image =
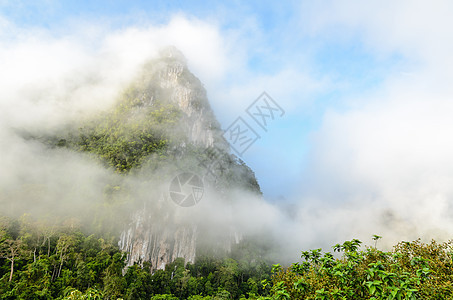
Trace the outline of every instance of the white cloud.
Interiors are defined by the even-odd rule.
[[[288,239],[294,236],[294,249],[310,247],[322,242],[339,242],[347,238],[359,237],[365,239],[373,234],[379,234],[391,239],[444,236],[453,232],[453,223],[448,216],[453,198],[452,178],[453,174],[453,137],[450,132],[453,127],[452,66],[451,13],[453,9],[448,1],[429,3],[417,1],[387,2],[328,1],[320,4],[305,4],[300,18],[305,32],[297,28],[281,34],[286,36],[310,34],[318,38],[317,42],[332,41],[362,45],[375,58],[401,55],[403,64],[389,71],[378,91],[357,91],[361,98],[344,100],[346,104],[341,112],[331,110],[326,113],[320,130],[312,133],[310,163],[304,174],[303,188],[297,196],[298,214],[294,222],[281,215],[277,208],[260,203],[267,216],[285,224],[277,229],[287,230]],[[313,76],[316,66],[310,59],[312,49],[285,49],[284,53],[295,52],[300,54],[281,59],[285,64],[275,67],[273,72],[260,72],[249,66],[251,56],[261,51],[271,60],[280,55],[279,50],[263,50],[266,46],[262,31],[251,18],[245,19],[244,27],[226,31],[217,24],[177,14],[167,24],[156,26],[133,26],[120,30],[111,30],[107,25],[84,23],[57,35],[39,28],[19,28],[0,15],[0,64],[5,71],[0,72],[0,129],[10,126],[54,126],[82,111],[86,112],[109,105],[121,89],[134,75],[142,63],[156,54],[160,46],[174,45],[184,53],[192,71],[207,87],[209,97],[217,111],[234,119],[265,89],[286,111],[298,109],[313,100],[320,91],[333,90],[338,83],[327,76]]]
[[[41,28],[20,28],[6,21],[4,26],[16,35],[4,34],[0,36],[0,63],[4,71],[0,73],[0,80],[3,86],[0,92],[0,105],[2,109],[3,119],[17,126],[35,126],[39,124],[47,124],[52,126],[71,117],[77,117],[79,112],[85,112],[106,107],[112,103],[119,92],[137,73],[139,67],[147,60],[155,56],[160,48],[170,45],[175,45],[186,55],[189,66],[195,74],[208,81],[215,81],[222,77],[228,66],[223,39],[215,26],[195,19],[188,19],[182,16],[175,16],[168,24],[160,26],[132,27],[120,30],[110,30],[106,25],[82,23],[79,27],[68,28],[64,34],[57,35]]]
[[[309,158],[310,166],[306,171],[306,180],[298,200],[302,202],[302,214],[306,219],[309,214],[304,207],[309,203],[317,212],[328,211],[317,219],[310,219],[311,226],[318,226],[328,234],[331,230],[340,238],[356,233],[361,239],[376,233],[384,236],[392,242],[403,239],[414,239],[421,236],[427,239],[436,238],[447,239],[453,232],[453,221],[451,217],[453,198],[453,157],[453,136],[450,131],[453,126],[453,96],[451,86],[453,75],[450,67],[453,62],[450,54],[453,46],[453,41],[450,37],[453,21],[448,16],[453,10],[450,2],[371,2],[340,1],[316,6],[310,10],[312,33],[332,38],[338,38],[338,42],[364,44],[373,56],[387,56],[398,53],[405,62],[403,66],[410,70],[410,77],[401,70],[389,70],[380,89],[361,93],[360,99],[347,99],[349,106],[341,112],[329,111],[325,114],[321,128],[312,134],[312,148]],[[329,227],[332,223],[338,226]]]

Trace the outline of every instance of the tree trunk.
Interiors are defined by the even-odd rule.
[[[52,283],[55,279],[55,278],[57,267],[55,264],[54,266],[51,279]]]
[[[14,268],[14,259],[11,259],[11,267],[9,281],[10,283],[12,280]]]
[[[60,276],[63,263],[63,251],[62,249],[60,256],[60,264],[59,269],[57,274],[57,278]]]
[[[58,278],[60,276],[62,267],[63,261],[61,261],[58,272],[57,277]]]

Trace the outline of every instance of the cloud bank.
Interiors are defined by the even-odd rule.
[[[56,35],[41,28],[21,28],[3,18],[0,25],[13,34],[2,33],[0,41],[0,64],[8,71],[0,72],[0,112],[1,156],[7,159],[2,167],[0,186],[5,188],[18,178],[38,172],[34,177],[52,173],[50,166],[39,172],[36,166],[43,158],[38,146],[17,139],[11,129],[44,129],[55,128],[112,104],[117,94],[132,77],[143,62],[157,53],[158,47],[173,44],[187,56],[189,67],[205,84],[214,108],[222,112],[220,119],[226,126],[265,89],[288,111],[288,120],[265,139],[285,134],[294,137],[297,132],[305,130],[303,159],[294,190],[286,203],[264,203],[251,200],[235,208],[240,222],[247,219],[249,227],[265,227],[281,238],[291,255],[302,249],[330,245],[347,239],[358,238],[370,243],[372,233],[382,235],[389,245],[400,239],[431,238],[448,239],[453,231],[451,215],[453,167],[451,155],[453,148],[452,125],[453,101],[452,92],[453,64],[450,14],[453,8],[447,0],[428,5],[423,2],[378,2],[328,1],[320,3],[305,2],[294,7],[289,26],[285,26],[277,47],[264,37],[267,32],[247,17],[247,26],[226,30],[219,24],[177,15],[164,25],[136,26],[113,30],[88,24],[69,29],[65,34]],[[382,64],[390,65],[371,86],[357,90],[354,79],[328,68],[320,75],[316,68],[324,68],[315,52],[330,47],[358,48],[373,60],[369,65],[371,73]],[[284,157],[285,149],[301,145],[287,137],[279,155],[268,155],[278,147],[263,150],[261,161],[272,159],[291,160],[295,157]],[[258,56],[256,48],[264,48],[261,60],[279,61],[282,65],[271,70],[254,68],[250,58]],[[60,153],[54,162],[57,167],[72,154]],[[104,171],[93,166],[93,178],[104,178]],[[308,128],[300,116],[309,117],[311,113],[316,117]],[[87,163],[84,157],[74,157],[75,162]],[[248,41],[247,34],[256,34]],[[22,162],[25,168],[16,168]]]
[[[427,240],[434,238],[445,240],[451,238],[453,227],[453,220],[451,216],[453,197],[451,184],[453,172],[452,161],[453,139],[451,135],[453,106],[453,96],[450,82],[453,77],[450,67],[453,61],[449,53],[453,46],[453,41],[449,36],[452,20],[446,16],[453,8],[450,2],[439,1],[431,6],[419,1],[394,3],[386,2],[358,3],[351,1],[339,1],[321,5],[314,5],[304,14],[310,19],[309,34],[327,36],[339,43],[353,43],[361,45],[375,57],[383,58],[398,54],[400,60],[393,68],[389,69],[378,89],[374,88],[342,98],[344,106],[340,109],[329,109],[324,113],[321,126],[311,133],[308,161],[296,198],[298,203],[303,203],[300,210],[303,225],[320,229],[319,235],[330,240],[358,237],[365,240],[374,233],[384,236],[390,244],[400,240],[409,240],[421,237]]]

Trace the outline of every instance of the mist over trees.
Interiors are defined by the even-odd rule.
[[[275,263],[272,268],[265,258],[264,248],[258,243],[244,241],[235,246],[228,256],[220,256],[208,251],[199,255],[195,263],[187,265],[181,257],[167,265],[165,269],[152,272],[146,261],[141,266],[137,263],[125,270],[125,254],[119,250],[114,237],[83,233],[79,227],[67,222],[60,223],[53,220],[37,220],[25,215],[18,219],[0,218],[0,299],[193,299],[338,299],[448,299],[452,296],[453,268],[452,259],[453,251],[451,242],[444,243],[415,241],[398,243],[391,251],[379,250],[379,236],[374,236],[376,243],[372,246],[362,247],[362,242],[357,239],[332,246],[333,252],[323,252],[320,248],[302,252],[301,260],[285,267]]]
[[[250,31],[241,37],[234,29],[226,31],[207,22],[177,17],[163,27],[132,27],[90,36],[53,36],[52,32],[15,27],[0,12],[0,23],[7,28],[0,52],[6,57],[0,100],[0,260],[0,299],[409,299],[453,299],[453,250],[448,240],[453,229],[450,216],[451,176],[451,78],[448,27],[431,21],[440,19],[390,4],[372,8],[355,4],[355,11],[336,3],[323,14],[313,8],[296,21],[315,18],[317,33],[331,36],[330,25],[337,31],[337,23],[358,28],[359,36],[378,36],[378,40],[368,39],[366,52],[353,45],[363,61],[321,50],[336,48],[339,44],[322,42],[309,50],[320,57],[293,49],[296,44],[307,45],[303,39],[269,60],[283,64],[265,67],[267,74],[247,67],[260,63],[263,43],[252,38],[249,48],[236,47],[240,52],[230,53],[240,39],[248,40]],[[290,200],[277,203],[264,200],[254,171],[241,159],[231,153],[221,137],[222,130],[211,109],[203,84],[188,69],[186,59],[176,51],[161,52],[157,45],[176,39],[192,52],[190,65],[204,74],[204,79],[230,82],[208,92],[226,103],[217,107],[241,106],[260,87],[272,87],[283,103],[292,109],[291,122],[282,123],[279,155],[263,158],[285,167],[296,165],[294,152],[305,151],[304,170],[284,169],[288,176],[270,172],[278,183],[297,188]],[[198,174],[205,180],[204,197],[194,208],[180,207],[169,198],[169,182],[182,171]],[[311,133],[310,149],[285,150],[298,135]],[[355,81],[356,74],[338,77],[338,67],[348,72],[350,63],[367,75],[365,81]],[[320,115],[309,119],[317,126],[294,125],[310,111]],[[354,86],[368,85],[370,80],[382,82],[368,90],[357,91]],[[285,30],[280,42],[293,40],[297,33]],[[179,245],[189,245],[196,234],[198,244],[185,253]],[[427,42],[414,33],[424,31],[438,42]],[[264,52],[268,55],[285,44],[272,39],[273,46]],[[201,162],[220,159],[222,163],[208,169]],[[339,95],[338,108],[323,100]],[[312,67],[333,68],[333,72],[313,72]],[[383,26],[368,12],[377,12],[385,22]],[[388,22],[387,9],[391,10],[397,23]],[[259,149],[267,155],[279,148]],[[149,251],[160,263],[151,262]],[[385,76],[380,73],[388,67],[391,71]],[[394,65],[401,55],[403,64]],[[305,98],[323,107],[306,103]],[[356,10],[364,14],[355,19]]]
[[[125,270],[125,254],[119,250],[116,238],[92,234],[88,235],[72,224],[64,224],[41,220],[35,220],[29,216],[25,215],[18,220],[2,217],[0,227],[0,299],[186,299],[198,299],[196,295],[203,295],[202,299],[236,299],[241,295],[267,293],[266,287],[260,282],[270,279],[270,266],[263,257],[262,249],[249,244],[241,243],[234,247],[228,257],[220,256],[208,252],[199,256],[194,264],[186,264],[182,258],[176,260],[166,266],[164,270],[158,270],[153,273],[146,261],[143,265],[135,264]],[[160,294],[174,295],[159,298]]]
[[[152,77],[174,71],[158,61],[144,66],[144,76],[151,75],[152,79],[136,80],[118,96],[117,101],[108,109],[66,122],[50,129],[18,127],[4,131],[16,150],[13,155],[17,164],[22,160],[31,160],[19,168],[11,168],[12,182],[1,181],[0,199],[3,206],[0,243],[1,283],[0,298],[5,299],[97,299],[145,299],[165,294],[183,299],[193,296],[231,298],[268,292],[262,280],[270,280],[270,255],[276,253],[264,234],[266,227],[260,229],[263,239],[258,238],[257,231],[247,227],[253,223],[245,217],[244,198],[250,206],[262,202],[260,189],[253,172],[244,162],[229,153],[227,148],[219,138],[221,131],[203,97],[204,90],[197,91],[200,82],[190,72],[182,73],[181,80],[188,80],[193,86],[188,92],[198,93],[194,103],[190,103],[189,110],[206,111],[203,116],[208,127],[202,127],[195,137],[188,129],[192,124],[191,116],[170,101],[174,88],[165,90],[159,87],[161,78]],[[200,236],[197,240],[197,255],[195,261],[186,261],[180,257],[166,262],[163,268],[142,260],[128,261],[131,254],[118,248],[119,235],[132,220],[136,211],[147,211],[152,222],[149,226],[169,227],[170,233],[174,225],[170,216],[184,225],[195,223]],[[186,170],[205,173],[205,201],[193,209],[179,208],[162,194],[168,193],[168,183],[174,174]],[[200,164],[200,160],[210,159],[211,151],[221,152],[222,168],[208,170]],[[234,226],[241,227],[240,237],[233,245],[224,240]],[[205,135],[213,140],[211,148],[190,139],[205,139]],[[240,211],[236,216],[226,213]]]

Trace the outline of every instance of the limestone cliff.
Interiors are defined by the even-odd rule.
[[[224,204],[229,201],[229,191],[235,188],[250,188],[259,194],[259,188],[253,173],[244,163],[229,153],[229,145],[222,137],[222,131],[210,107],[205,90],[199,80],[188,70],[185,59],[177,49],[170,47],[161,52],[160,57],[147,63],[139,77],[132,83],[128,93],[130,107],[127,119],[138,119],[146,108],[175,106],[178,112],[177,121],[163,129],[163,135],[170,139],[165,155],[168,158],[159,164],[159,170],[171,169],[170,175],[188,171],[199,174],[204,183],[204,193],[209,199],[211,207],[218,201]],[[216,225],[216,219],[208,224],[202,211],[197,208],[180,208],[168,198],[168,176],[153,177],[152,181],[157,186],[150,197],[152,201],[147,202],[133,213],[129,224],[120,235],[119,247],[127,253],[127,265],[149,261],[153,269],[161,269],[180,256],[187,262],[194,262],[203,237],[205,246],[214,248],[216,252],[228,252],[231,248],[232,243],[238,243],[241,239],[240,231],[226,221],[229,213],[222,212],[223,221]],[[202,160],[212,160],[211,152],[217,152],[217,164],[213,166],[199,165]],[[151,157],[141,164],[145,171],[155,158]],[[216,231],[212,231],[212,226],[220,228]]]
[[[89,219],[96,231],[112,234],[120,233],[119,247],[127,253],[127,266],[148,261],[153,269],[161,269],[180,256],[187,262],[194,262],[199,251],[222,255],[232,250],[231,246],[242,239],[242,233],[235,225],[231,203],[236,198],[234,193],[238,190],[260,193],[260,189],[253,172],[239,159],[230,153],[229,146],[223,137],[223,132],[212,111],[203,85],[188,69],[184,56],[174,46],[163,50],[158,57],[146,63],[127,88],[119,95],[115,104],[106,111],[95,112],[68,126],[39,136],[23,133],[30,139],[39,141],[53,149],[59,148],[84,153],[82,157],[100,169],[105,168],[105,176],[92,184],[97,196],[89,202],[93,205]]]

